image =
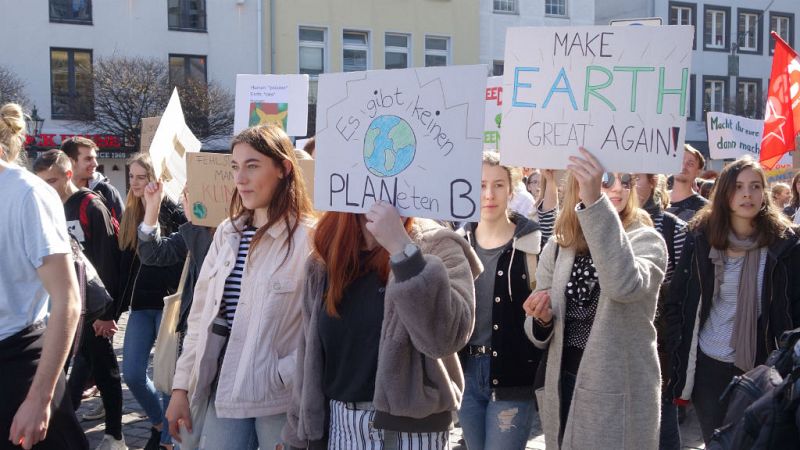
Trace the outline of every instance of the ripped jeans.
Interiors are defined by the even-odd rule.
[[[490,355],[464,357],[465,389],[459,414],[459,419],[468,450],[490,450],[497,449],[510,450],[525,449],[536,413],[533,398],[517,400],[492,400],[492,393],[490,377]]]

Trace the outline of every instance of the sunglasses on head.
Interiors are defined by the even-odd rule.
[[[604,189],[608,189],[612,188],[615,183],[618,178],[622,186],[625,189],[630,189],[634,178],[628,173],[619,174],[615,174],[611,172],[607,172],[603,174],[601,184]]]

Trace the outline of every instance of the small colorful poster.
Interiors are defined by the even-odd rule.
[[[500,147],[500,132],[502,120],[502,94],[503,90],[502,83],[502,76],[488,77],[485,93],[486,107],[484,119],[485,124],[484,131],[484,150],[498,150]]]
[[[308,112],[308,75],[253,75],[237,74],[234,127],[234,134],[248,127],[262,125],[270,123],[277,124],[290,136],[302,136],[306,135]]]

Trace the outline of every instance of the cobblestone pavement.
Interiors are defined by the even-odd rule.
[[[123,433],[127,444],[131,450],[138,450],[144,446],[150,435],[150,423],[136,400],[123,382]],[[704,448],[698,423],[694,414],[690,413],[685,422],[680,426],[685,449],[700,449]],[[104,424],[103,420],[81,422],[89,439],[91,448],[96,447],[102,439],[104,434]],[[119,330],[114,339],[114,347],[117,357],[121,362],[123,337],[127,322],[127,313],[122,316],[119,325]],[[525,450],[538,450],[545,449],[544,435],[532,435]],[[84,401],[78,411],[79,419],[82,413],[97,406],[100,402],[100,397],[94,397]],[[456,447],[462,433],[460,428],[455,428],[451,433],[450,437],[454,450],[463,447]]]

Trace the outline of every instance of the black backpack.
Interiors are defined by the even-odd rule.
[[[765,364],[757,367],[740,376],[734,378],[724,392],[721,400],[727,399],[729,403],[724,422],[724,426],[716,430],[706,449],[713,450],[775,449],[789,449],[796,450],[800,445],[800,373],[800,353],[796,358],[794,349],[800,339],[800,328],[782,333],[779,348],[772,353]]]

